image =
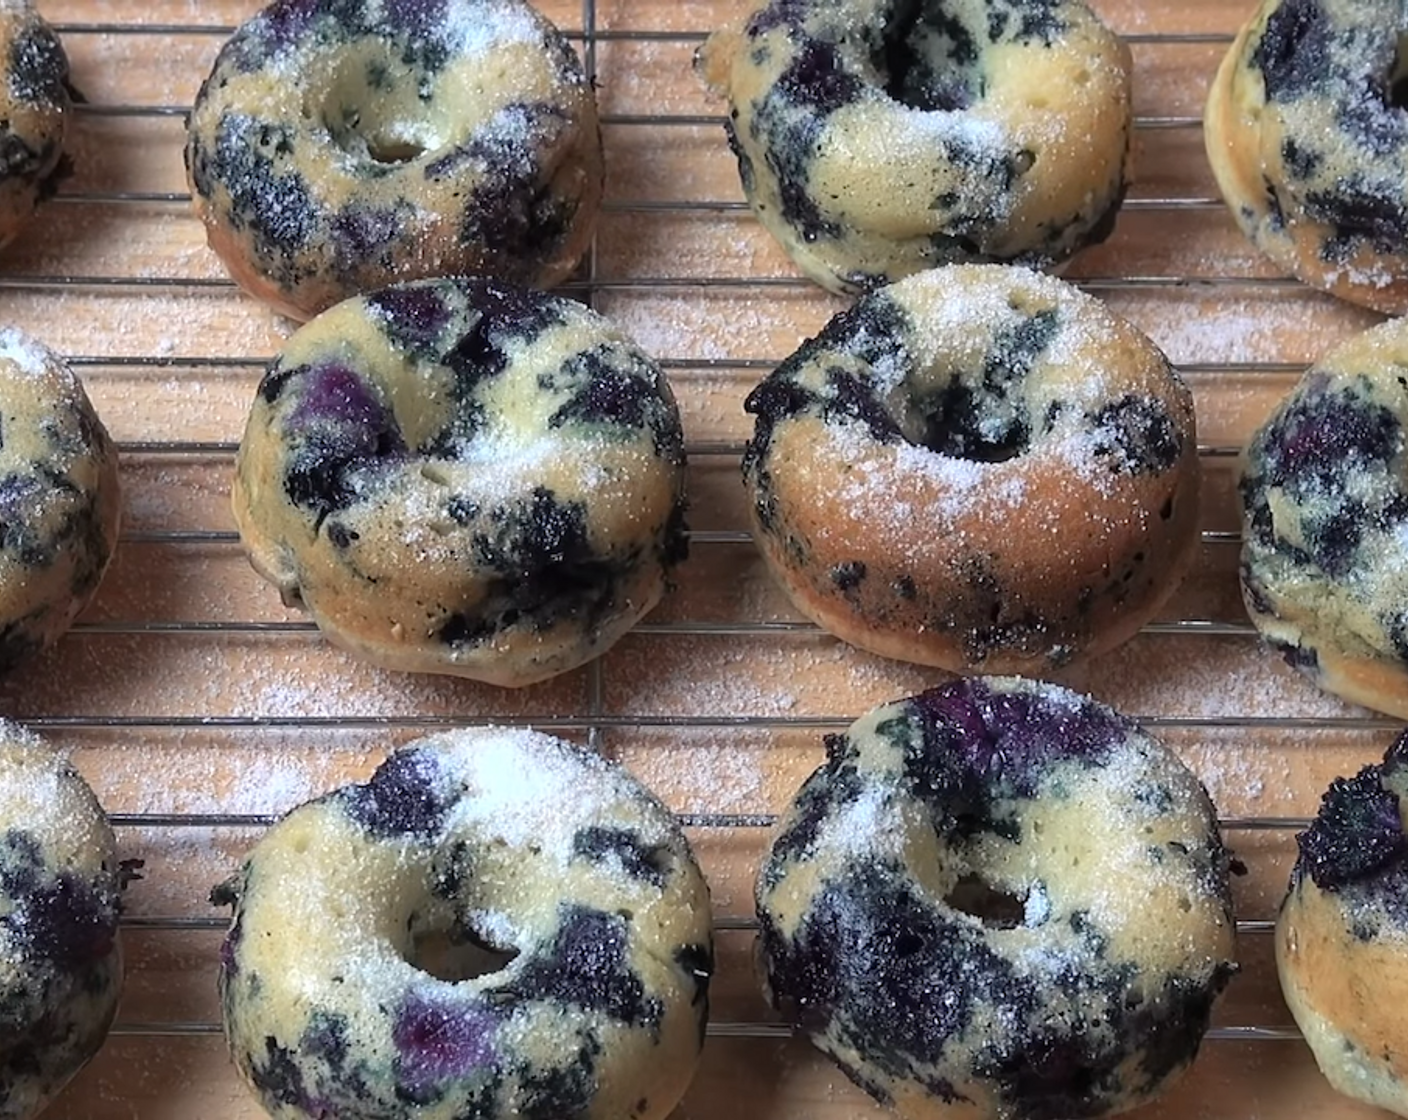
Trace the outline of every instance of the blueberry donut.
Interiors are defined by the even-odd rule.
[[[366,783],[343,788],[293,810],[255,845],[238,875],[215,895],[235,907],[218,974],[224,1022],[236,1065],[274,1120],[385,1120],[475,1117],[479,1120],[660,1120],[685,1093],[703,1041],[712,955],[709,895],[689,847],[671,813],[624,771],[579,747],[533,732],[489,729],[432,735],[392,754]]]
[[[576,302],[479,279],[447,279],[400,285],[337,305],[294,334],[261,381],[237,457],[233,511],[255,569],[277,585],[288,603],[305,607],[333,642],[390,668],[458,675],[508,686],[525,685],[578,666],[606,649],[658,602],[668,576],[685,554],[683,429],[674,399],[659,366],[605,320]]]
[[[64,172],[63,151],[66,127],[71,111],[72,92],[69,83],[69,64],[61,42],[50,26],[34,11],[28,0],[0,0],[0,117],[0,246],[11,241],[28,225],[39,202],[53,194],[58,179]]]
[[[10,669],[57,640],[93,596],[115,549],[121,513],[116,449],[79,382],[62,358],[14,328],[0,328],[0,527],[0,671]]]
[[[1393,320],[1343,342],[1315,363],[1249,441],[1240,479],[1243,533],[1240,574],[1243,599],[1251,619],[1268,643],[1322,688],[1353,702],[1408,719],[1408,573],[1403,564],[1404,541],[1408,538],[1408,495],[1404,427],[1408,420],[1408,323]]]
[[[1138,725],[1096,702],[1055,686],[1014,678],[963,679],[873,711],[827,742],[827,762],[804,783],[761,867],[757,888],[762,958],[772,999],[793,1011],[801,1027],[858,1085],[905,1118],[985,1120],[1073,1120],[1121,1111],[1151,1100],[1194,1060],[1215,1000],[1235,970],[1229,866],[1210,800],[1196,777]]]
[[[244,290],[291,317],[304,320],[344,298],[404,279],[477,272],[528,286],[549,287],[569,275],[588,245],[603,186],[601,143],[593,90],[573,49],[556,29],[522,0],[278,0],[242,26],[221,50],[190,115],[185,157],[190,186],[211,247]]]
[[[1408,736],[1400,735],[1379,764],[1367,766],[1352,778],[1333,781],[1311,826],[1297,837],[1298,855],[1276,926],[1276,960],[1283,994],[1322,1071],[1337,1091],[1402,1116],[1408,1116],[1408,1024],[1401,1013],[1408,998],[1408,937],[1404,901],[1408,896],[1408,841],[1405,836],[1402,800],[1408,793]]]
[[[1156,612],[1178,583],[1198,543],[1199,471],[1191,395],[1153,343],[1094,299],[1059,281],[1019,268],[970,264],[922,273],[858,299],[755,388],[744,405],[757,419],[742,462],[756,542],[798,610],[847,642],[886,656],[957,670],[1042,673],[1084,654],[1102,653],[1128,638]]]
[[[0,1119],[23,1120],[36,1116],[102,1045],[117,1008],[123,974],[118,928],[122,871],[115,853],[115,836],[92,791],[72,767],[30,733],[8,722],[0,721]]]
[[[1129,50],[1078,0],[773,0],[735,29],[719,31],[705,44],[699,62],[708,83],[730,102],[727,135],[753,212],[807,276],[836,293],[864,291],[941,264],[997,261],[1045,266],[1110,233],[1127,180],[1131,127]]]
[[[1263,0],[1224,58],[1210,90],[1205,117],[1206,148],[1221,190],[1240,228],[1267,257],[1308,284],[1350,301],[1399,315],[1408,310],[1408,88],[1400,55],[1401,37],[1408,32],[1408,13],[1394,0]]]

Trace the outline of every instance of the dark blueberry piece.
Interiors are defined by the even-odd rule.
[[[1333,506],[1325,518],[1303,518],[1306,551],[1313,560],[1329,576],[1341,579],[1350,572],[1356,560],[1369,515],[1362,501],[1346,496]]]
[[[289,419],[289,426],[296,429],[323,422],[347,428],[377,430],[387,427],[391,422],[389,411],[363,378],[355,371],[344,365],[332,363],[306,369],[301,382],[299,399]]]
[[[1402,149],[1408,138],[1408,125],[1400,109],[1387,103],[1382,94],[1366,81],[1356,95],[1336,100],[1335,122],[1342,132],[1364,150],[1378,157],[1389,156]]]
[[[26,625],[22,619],[5,624],[0,630],[0,673],[7,672],[36,654],[42,647],[43,643]]]
[[[985,385],[1003,384],[1027,378],[1037,359],[1047,350],[1062,324],[1059,310],[1053,308],[1040,311],[1019,320],[1015,324],[1005,325],[995,334],[991,348],[985,357],[982,374]]]
[[[753,160],[744,149],[738,137],[736,126],[732,120],[726,119],[724,123],[728,145],[738,164],[741,185],[746,196],[751,197],[756,185],[756,173]]]
[[[1323,161],[1323,156],[1318,152],[1301,144],[1290,137],[1283,139],[1281,155],[1289,176],[1293,178],[1308,179],[1315,175]]]
[[[661,846],[646,846],[638,833],[632,830],[599,826],[588,826],[578,831],[573,838],[573,856],[595,861],[615,859],[629,876],[649,883],[658,888],[663,888],[672,862],[668,848]]]
[[[360,535],[340,522],[325,521],[327,535],[330,542],[336,547],[344,550],[350,548],[353,543],[360,539]]]
[[[258,254],[277,261],[296,253],[311,239],[318,225],[317,208],[306,182],[297,170],[275,170],[275,162],[287,148],[287,137],[250,116],[226,113],[217,126],[214,150],[197,143],[192,161],[192,174],[198,193],[207,198],[214,196],[216,183],[222,183],[231,195],[230,222],[235,229],[249,228]]]
[[[463,526],[469,525],[480,516],[481,508],[477,503],[461,495],[457,495],[449,499],[446,509],[447,515],[457,524]]]
[[[367,306],[382,320],[382,328],[392,343],[417,352],[427,352],[433,349],[450,320],[451,311],[434,284],[394,286],[366,296]]]
[[[50,961],[62,972],[74,973],[100,962],[112,951],[117,929],[116,899],[101,897],[90,884],[67,871],[61,871],[53,878],[41,884],[21,899],[15,911],[6,917],[5,924],[11,926],[11,934],[28,943],[38,958]]]
[[[353,274],[358,268],[375,259],[399,236],[402,223],[401,214],[398,207],[378,208],[349,203],[332,218],[330,232],[335,254],[336,267],[344,274]]]
[[[795,798],[786,828],[777,835],[770,849],[762,871],[761,881],[765,887],[775,886],[786,872],[788,863],[806,859],[824,822],[833,814],[858,799],[864,785],[855,766],[842,764],[833,758],[805,781]]]
[[[907,769],[920,797],[941,802],[949,793],[991,801],[1001,793],[1023,797],[1034,795],[1044,773],[1055,764],[1072,759],[1099,767],[1135,729],[1133,722],[1094,702],[1047,696],[1041,692],[997,692],[982,680],[966,679],[945,684],[910,699],[909,708],[922,727],[922,751],[906,759]]]
[[[836,588],[844,593],[856,589],[866,578],[866,566],[862,561],[854,560],[835,565],[831,570],[830,575],[831,581]]]
[[[1366,401],[1345,389],[1328,389],[1324,380],[1312,380],[1257,438],[1256,448],[1260,453],[1267,487],[1285,487],[1297,496],[1318,490],[1340,490],[1340,481],[1350,469],[1372,463],[1388,463],[1397,452],[1402,439],[1400,424],[1388,409]]]
[[[341,1073],[349,1053],[348,1020],[344,1015],[318,1008],[309,1017],[308,1024],[303,1033],[299,1048],[304,1053],[324,1061],[334,1074]]]
[[[800,31],[814,6],[814,0],[771,0],[766,6],[752,16],[746,28],[747,36],[756,38],[775,28],[784,27],[792,31]]]
[[[40,508],[41,497],[49,487],[37,475],[13,473],[0,478],[0,548],[26,567],[36,568],[48,566],[53,561],[59,541],[42,537],[34,523],[36,510]]]
[[[410,749],[393,753],[381,764],[366,783],[349,787],[342,794],[343,804],[348,815],[374,836],[392,838],[409,835],[429,836],[441,829],[458,793],[442,772],[433,755],[420,750]]]
[[[472,165],[488,179],[496,179],[503,183],[513,178],[531,191],[539,169],[533,165],[531,149],[525,145],[525,137],[535,135],[545,129],[550,130],[545,147],[554,142],[556,134],[566,127],[567,117],[560,107],[546,102],[512,102],[500,109],[495,117],[481,125],[466,143],[452,149],[428,164],[424,172],[426,179],[435,180],[462,173],[467,165]]]
[[[461,1002],[427,998],[412,990],[397,1010],[392,1035],[396,1051],[395,1066],[398,1085],[415,1101],[437,1100],[446,1082],[463,1078],[481,1070],[489,1072],[500,1056],[494,1041],[502,1019],[489,1008],[467,999]]]
[[[827,371],[828,396],[823,405],[823,417],[829,423],[835,423],[840,418],[855,420],[865,425],[871,438],[881,443],[889,444],[903,442],[904,437],[898,424],[874,390],[874,386],[843,367],[835,366]]]
[[[280,1044],[274,1035],[268,1035],[265,1040],[266,1055],[262,1063],[252,1056],[250,1074],[252,1084],[264,1099],[282,1105],[301,1106],[307,1102],[308,1096],[301,1067],[295,1051]]]
[[[907,106],[925,111],[962,110],[972,103],[976,92],[971,83],[971,71],[979,56],[978,44],[969,28],[959,19],[951,16],[937,5],[902,0],[895,4],[878,43],[872,43],[872,63],[886,76],[885,91],[892,98]]]
[[[69,63],[59,39],[49,27],[39,22],[34,22],[23,28],[12,43],[8,60],[10,93],[19,101],[60,106],[68,101],[67,85],[69,73]]]
[[[586,1115],[596,1091],[595,1064],[597,1050],[585,1045],[572,1062],[545,1068],[530,1067],[521,1080],[521,1095],[516,1112],[523,1120],[565,1120]],[[483,1115],[493,1114],[487,1110]]]
[[[1313,648],[1274,640],[1269,643],[1281,656],[1284,661],[1293,668],[1314,674],[1319,672],[1319,661],[1317,651]],[[1269,609],[1261,613],[1268,613]]]
[[[908,1078],[915,1063],[928,1063],[952,1038],[970,1028],[981,1008],[999,1004],[1020,1011],[1037,1007],[1032,981],[987,947],[981,929],[946,915],[914,894],[895,870],[882,864],[859,867],[827,883],[813,900],[790,944],[773,928],[766,912],[760,913],[764,953],[773,992],[793,1004],[802,1027],[818,1031],[834,1023],[839,1034],[885,1073]]]
[[[975,462],[1001,462],[1020,456],[1029,448],[1031,432],[1021,397],[998,399],[959,380],[953,380],[940,392],[922,400],[920,407],[925,419],[925,431],[919,443],[943,456]]]
[[[831,44],[812,39],[805,42],[794,58],[778,77],[776,86],[792,105],[811,109],[823,115],[828,115],[858,100],[865,87],[861,80],[846,70],[836,48]]]
[[[693,980],[696,990],[692,1003],[696,1006],[702,1005],[707,1008],[709,988],[714,971],[714,954],[711,946],[707,944],[686,944],[675,951],[674,958],[676,965]]]
[[[1401,860],[1405,851],[1405,839],[1401,822],[1398,796],[1383,786],[1381,780],[1382,765],[1366,766],[1354,778],[1337,778],[1325,794],[1317,816],[1308,829],[1297,836],[1300,869],[1309,873],[1316,885],[1327,891],[1335,891]]]
[[[525,998],[555,1000],[570,1007],[601,1012],[618,1021],[635,1026],[654,1027],[664,1013],[657,998],[646,995],[643,983],[629,960],[627,927],[624,917],[583,906],[563,904],[559,909],[559,928],[551,946],[526,961],[515,984]]]
[[[756,417],[754,434],[745,450],[744,461],[745,472],[751,468],[755,469],[766,455],[775,428],[782,421],[796,417],[813,407],[818,401],[816,395],[784,374],[780,368],[751,390],[744,402],[744,411]]]
[[[306,375],[310,367],[306,366],[285,367],[277,359],[265,372],[258,387],[258,395],[268,404],[273,405],[279,398],[291,378]]]
[[[687,520],[688,508],[688,499],[681,495],[672,508],[662,535],[663,539],[660,549],[660,563],[668,572],[683,563],[689,556],[690,540]]]
[[[1330,64],[1330,39],[1334,31],[1328,16],[1318,0],[1285,0],[1267,20],[1262,37],[1252,54],[1252,64],[1263,72],[1267,101],[1290,101],[1312,90],[1332,72]]]
[[[1332,263],[1347,260],[1359,245],[1366,242],[1380,252],[1398,251],[1408,240],[1408,216],[1400,200],[1400,192],[1398,183],[1376,183],[1359,176],[1337,182],[1334,191],[1307,191],[1305,198],[1306,211],[1311,217],[1332,224],[1335,234],[1322,245],[1321,256]]]
[[[1021,0],[1014,6],[1020,17],[1019,23],[1013,35],[1013,42],[1026,43],[1036,40],[1049,47],[1067,31],[1067,24],[1057,13],[1064,0]]]
[[[918,590],[915,580],[911,576],[903,575],[894,580],[894,589],[897,596],[901,599],[907,601],[912,601],[917,598]]]
[[[617,344],[605,343],[593,349],[577,353],[564,362],[559,373],[561,382],[580,386],[571,398],[549,418],[549,427],[556,428],[568,423],[605,424],[634,431],[644,429],[651,433],[656,455],[665,461],[678,464],[684,461],[683,433],[677,411],[669,406],[658,383],[659,372],[642,356]]]
[[[1171,468],[1182,454],[1183,442],[1163,401],[1155,397],[1126,394],[1118,399],[1085,416],[1085,420],[1090,430],[1093,456],[1115,473],[1136,475],[1161,473]]]

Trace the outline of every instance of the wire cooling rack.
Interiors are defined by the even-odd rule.
[[[746,1047],[716,1052],[681,1111],[691,1117],[735,1116],[821,1120],[880,1114],[764,1009],[749,969],[751,873],[777,812],[820,755],[820,735],[843,727],[865,708],[938,678],[840,649],[769,590],[745,532],[741,489],[717,482],[735,475],[744,433],[739,402],[749,386],[840,305],[805,282],[756,229],[738,192],[717,109],[697,93],[687,58],[709,28],[742,15],[743,3],[628,0],[543,4],[577,44],[601,91],[609,167],[614,146],[683,160],[676,179],[645,178],[660,197],[631,195],[626,177],[610,173],[601,230],[569,291],[638,331],[702,303],[743,310],[725,355],[698,346],[656,351],[684,403],[696,518],[690,567],[738,578],[752,590],[716,610],[705,589],[664,605],[627,639],[656,650],[749,650],[736,671],[759,674],[767,696],[719,685],[698,700],[662,678],[659,704],[622,687],[647,659],[613,654],[585,669],[574,686],[522,701],[475,687],[398,695],[394,678],[376,677],[372,707],[334,689],[344,708],[189,703],[202,692],[182,687],[168,704],[159,672],[148,705],[112,695],[126,687],[120,673],[69,703],[69,682],[115,648],[142,663],[174,642],[175,676],[207,673],[232,643],[291,643],[289,666],[323,648],[312,623],[278,610],[239,559],[239,544],[215,485],[229,476],[245,400],[288,327],[253,305],[199,251],[178,162],[184,114],[216,48],[256,5],[238,0],[171,0],[143,15],[95,0],[46,7],[74,59],[76,79],[105,91],[79,108],[78,139],[87,151],[132,142],[166,163],[159,175],[80,171],[41,213],[57,227],[78,215],[154,221],[145,268],[89,267],[87,250],[30,239],[0,265],[0,297],[40,335],[69,332],[68,355],[99,401],[113,400],[125,473],[138,475],[135,494],[158,515],[130,518],[108,586],[53,657],[3,694],[27,724],[70,747],[99,789],[152,739],[218,745],[236,758],[265,735],[337,754],[344,736],[377,744],[449,725],[520,724],[585,738],[653,777],[674,768],[669,757],[652,771],[651,745],[761,743],[749,810],[710,802],[708,788],[674,796],[719,898],[720,982],[710,1036]],[[1328,700],[1260,651],[1235,599],[1236,524],[1228,481],[1245,435],[1333,334],[1359,328],[1366,320],[1266,268],[1242,243],[1201,164],[1199,108],[1204,87],[1245,6],[1111,2],[1097,5],[1135,50],[1138,170],[1114,240],[1078,258],[1068,275],[1127,314],[1165,347],[1197,392],[1208,493],[1200,565],[1168,611],[1126,650],[1068,679],[1161,731],[1203,775],[1223,811],[1222,825],[1251,870],[1238,889],[1243,967],[1191,1078],[1150,1115],[1284,1116],[1348,1109],[1321,1085],[1277,996],[1268,935],[1293,844],[1328,777],[1370,760],[1399,725]],[[100,1056],[55,1109],[69,1117],[256,1115],[233,1094],[214,1108],[128,1086],[120,1062],[160,1060],[171,1040],[219,1035],[212,994],[221,916],[208,910],[179,863],[196,846],[199,868],[233,869],[241,851],[290,803],[271,788],[266,811],[161,809],[116,778],[106,799],[125,854],[146,856],[148,883],[170,876],[181,889],[134,895],[123,923],[141,999],[125,1004],[108,1047],[130,1043],[119,1059]],[[210,353],[194,334],[180,355],[149,325],[115,336],[70,326],[67,298],[101,299],[112,317],[168,297],[209,297],[224,315],[258,319],[257,343]],[[210,590],[154,600],[139,590],[151,560],[154,572],[198,561],[240,585],[232,607]],[[115,79],[101,81],[105,58],[164,58],[203,58],[183,79],[153,79],[134,61]],[[647,244],[654,229],[716,232],[718,261]],[[786,1087],[760,1103],[741,1104],[717,1078],[741,1065]],[[798,669],[822,675],[814,695],[783,703]],[[650,61],[644,92],[635,89],[616,58]],[[674,673],[728,673],[684,656]],[[214,413],[195,398],[186,381],[219,395]],[[233,1084],[221,1057],[200,1072]],[[325,657],[314,674],[361,669]],[[621,237],[646,244],[636,256],[614,251]],[[370,757],[351,753],[345,765],[364,774]],[[143,392],[160,382],[160,402],[144,408]],[[140,785],[162,766],[134,763]]]

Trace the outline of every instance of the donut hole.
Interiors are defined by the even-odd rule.
[[[1020,399],[995,391],[984,385],[973,386],[960,376],[936,391],[914,401],[917,423],[912,420],[909,426],[912,441],[942,456],[978,463],[997,463],[1017,458],[1027,451],[1030,443],[1031,427]]]
[[[941,22],[927,20],[923,0],[899,0],[871,54],[870,63],[884,78],[884,88],[887,95],[904,106],[925,111],[950,111],[966,109],[977,100],[981,81],[977,52],[973,44],[985,41],[985,30],[981,36],[957,19]]]
[[[1388,104],[1394,108],[1408,110],[1408,33],[1399,33],[1396,40],[1394,60],[1389,76],[1388,85]]]
[[[493,974],[502,971],[519,955],[516,949],[500,947],[471,930],[436,924],[420,930],[413,930],[408,962],[421,971],[445,982],[457,982]]]
[[[356,158],[373,164],[393,166],[411,162],[444,146],[448,132],[442,110],[408,74],[395,79],[390,76],[405,69],[391,43],[377,43],[367,51],[353,53],[343,61],[327,87],[325,95],[316,112],[336,145]]]
[[[977,874],[969,873],[961,876],[945,897],[945,904],[953,909],[977,918],[988,928],[1004,930],[1018,928],[1025,923],[1027,905],[1025,899],[993,885]]]

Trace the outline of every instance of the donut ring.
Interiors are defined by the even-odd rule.
[[[831,291],[854,294],[941,264],[998,261],[1045,266],[1110,233],[1127,180],[1131,127],[1129,50],[1080,0],[1025,4],[1011,0],[901,0],[773,0],[748,18],[742,30],[719,31],[704,46],[699,62],[710,86],[729,99],[728,136],[752,210],[805,274]]]
[[[1208,155],[1223,195],[1242,230],[1267,257],[1308,284],[1346,300],[1394,314],[1408,312],[1408,119],[1404,116],[1398,44],[1408,25],[1401,6],[1376,0],[1264,0],[1224,57],[1211,88],[1204,120]]]
[[[607,321],[574,301],[478,279],[419,281],[343,302],[293,334],[261,381],[237,457],[233,502],[237,526],[254,567],[279,588],[288,604],[304,606],[334,643],[391,669],[453,674],[506,686],[522,686],[574,668],[604,651],[658,602],[672,569],[685,557],[683,436],[676,404],[661,369]]]
[[[0,537],[0,672],[28,660],[62,636],[96,591],[116,548],[121,506],[116,448],[86,395],[83,386],[63,359],[35,340],[14,328],[0,328]]]
[[[0,4],[0,58],[5,62],[0,74],[0,246],[7,244],[26,228],[39,202],[53,195],[57,182],[68,170],[62,159],[65,133],[72,106],[68,59],[58,36],[26,0],[3,0]]]
[[[1402,804],[1408,793],[1408,738],[1400,734],[1380,764],[1366,766],[1352,779],[1336,779],[1324,796],[1316,819],[1297,837],[1298,855],[1277,921],[1275,944],[1278,973],[1284,997],[1322,1072],[1337,1092],[1408,1117],[1408,1033],[1401,1012],[1408,995],[1405,969],[1408,953],[1401,899],[1408,896],[1408,864]]]
[[[32,734],[6,721],[0,721],[0,1006],[5,1010],[0,1025],[0,1118],[26,1120],[37,1115],[103,1044],[116,1010],[124,975],[118,928],[122,876],[112,827],[89,787],[71,766]]]
[[[1408,488],[1404,482],[1404,427],[1408,422],[1408,323],[1393,320],[1347,340],[1319,359],[1253,436],[1247,449],[1239,485],[1243,524],[1240,582],[1249,616],[1268,644],[1321,688],[1354,702],[1408,719],[1408,617],[1403,610],[1408,584],[1402,563],[1402,542],[1408,529]]]
[[[1236,968],[1228,862],[1208,795],[1192,773],[1137,725],[1102,705],[1057,686],[1012,678],[963,679],[875,710],[827,741],[827,762],[803,784],[761,867],[757,888],[762,954],[772,998],[793,1009],[802,1028],[859,1086],[903,1117],[930,1120],[1044,1120],[1108,1115],[1152,1099],[1193,1061],[1217,997]]]
[[[1133,635],[1170,596],[1197,546],[1200,473],[1191,395],[1150,340],[1091,298],[1063,282],[1022,269],[997,266],[954,266],[917,275],[857,300],[767,377],[744,402],[757,421],[742,464],[755,541],[798,610],[841,639],[884,656],[957,670],[1038,673],[1112,648]]]
[[[191,112],[185,156],[191,191],[211,245],[242,289],[300,321],[347,297],[405,279],[479,272],[527,286],[550,287],[569,275],[588,245],[604,183],[600,135],[593,92],[570,43],[522,0],[445,0],[438,4],[332,0],[278,0],[239,28],[219,54]]]
[[[672,1110],[689,1082],[703,1039],[713,958],[708,890],[674,816],[628,774],[585,750],[532,731],[460,730],[420,740],[392,754],[366,784],[346,787],[293,810],[255,845],[238,876],[216,895],[235,910],[222,955],[220,988],[225,1026],[237,1067],[269,1113],[280,1120],[393,1120],[436,1117],[659,1120]]]

